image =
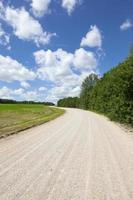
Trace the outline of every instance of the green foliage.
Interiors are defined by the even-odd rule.
[[[98,80],[98,76],[95,74],[91,74],[87,77],[86,77],[82,84],[81,88],[80,99],[80,107],[84,109],[89,109],[89,105],[91,100],[90,98],[91,92],[93,88],[96,84],[96,83]]]
[[[133,56],[130,56],[129,58],[115,68],[112,69],[108,72],[98,81],[96,85],[93,89],[90,95],[91,97],[91,102],[90,109],[93,110],[103,113],[110,117],[113,120],[119,121],[125,123],[133,123]]]
[[[67,97],[69,98],[60,99],[57,104],[59,107],[66,107],[75,108],[79,107],[79,102],[80,104],[79,99],[78,97]]]
[[[133,55],[129,56],[125,61],[109,71],[100,79],[98,79],[97,75],[93,74],[89,75],[83,82],[81,88],[80,99],[75,97],[75,98],[70,97],[58,101],[58,106],[67,107],[78,107],[94,111],[105,114],[107,116],[112,120],[118,121],[123,123],[132,124],[133,124]]]

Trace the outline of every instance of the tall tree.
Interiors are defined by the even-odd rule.
[[[87,77],[85,79],[82,84],[81,88],[80,99],[80,104],[81,108],[85,109],[89,109],[90,106],[89,105],[91,100],[90,98],[93,87],[94,87],[98,80],[98,76],[97,75],[92,73],[93,74],[91,74]]]

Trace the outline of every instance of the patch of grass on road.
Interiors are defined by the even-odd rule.
[[[39,125],[43,123],[47,122],[61,115],[65,112],[63,109],[59,109],[54,107],[50,107],[42,105],[37,104],[0,104],[0,138],[3,137],[10,135],[34,126]]]

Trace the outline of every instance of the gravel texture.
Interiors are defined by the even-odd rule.
[[[10,136],[0,140],[0,200],[133,200],[133,137],[118,126],[104,117],[94,113],[76,109],[67,109],[67,112],[62,116],[52,121],[40,126],[24,131],[17,135]]]

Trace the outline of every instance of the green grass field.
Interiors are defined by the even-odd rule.
[[[47,122],[59,116],[65,112],[64,110],[52,107],[36,104],[0,104],[0,138],[3,137],[10,135],[34,126],[39,125],[43,123]]]

